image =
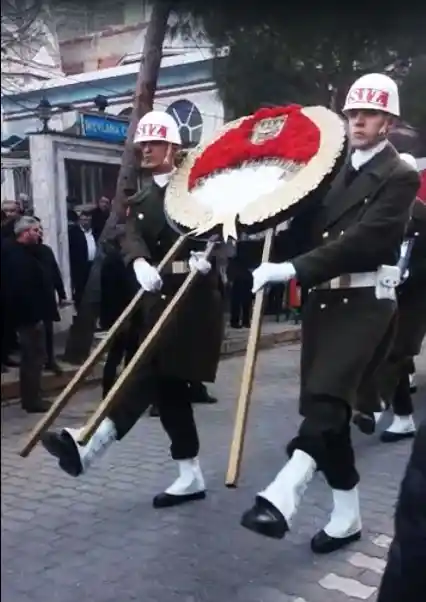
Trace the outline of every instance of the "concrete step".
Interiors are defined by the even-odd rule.
[[[288,323],[264,322],[259,343],[259,349],[267,349],[277,346],[296,342],[300,340],[300,326]],[[58,362],[63,370],[63,374],[59,376],[47,372],[43,374],[42,386],[46,396],[50,396],[61,391],[65,387],[76,372],[78,368],[74,365],[63,362]],[[239,355],[243,355],[246,350],[249,329],[228,329],[222,347],[222,360]],[[15,401],[19,401],[19,377],[18,368],[10,368],[7,372],[1,375],[1,405],[7,405]],[[103,361],[93,368],[92,372],[85,380],[86,385],[94,386],[100,383],[102,377]]]

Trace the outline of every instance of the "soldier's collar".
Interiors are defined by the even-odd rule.
[[[388,141],[384,140],[379,143],[373,147],[367,150],[359,149],[354,150],[351,156],[351,164],[353,168],[357,171],[364,165],[370,161],[374,157],[378,154],[388,145]]]
[[[169,183],[171,178],[177,169],[175,167],[173,170],[167,173],[163,174],[155,174],[153,175],[153,179],[157,186],[161,188],[165,188]]]

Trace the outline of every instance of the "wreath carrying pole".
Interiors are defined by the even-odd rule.
[[[237,487],[241,465],[245,439],[247,422],[253,385],[261,327],[265,297],[265,290],[262,289],[257,292],[254,304],[243,371],[239,397],[237,403],[233,434],[230,451],[225,484],[230,488]],[[274,236],[274,229],[272,228],[267,231],[264,243],[262,257],[262,263],[270,261],[271,252]]]

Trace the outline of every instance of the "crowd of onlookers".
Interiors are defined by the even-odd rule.
[[[99,240],[111,209],[109,197],[101,197],[94,208],[79,207],[74,203],[68,203],[68,230],[71,297],[67,299],[61,272],[52,249],[43,242],[43,227],[36,215],[16,201],[3,201],[1,211],[1,310],[2,320],[1,349],[1,368],[3,373],[14,367],[19,367],[22,407],[29,412],[44,412],[50,405],[42,398],[41,381],[43,369],[59,375],[62,369],[55,356],[54,335],[54,323],[60,321],[60,308],[72,303],[77,311],[81,303],[93,262],[99,247]],[[253,298],[252,291],[252,270],[261,260],[262,244],[244,238],[237,243],[231,256],[227,256],[223,278],[229,310],[231,328],[246,328],[250,326]],[[99,317],[99,330],[108,330],[135,294],[134,281],[127,274],[121,258],[120,241],[123,231],[118,225],[114,235],[101,244],[102,257]],[[114,383],[119,367],[131,357],[137,345],[137,338],[131,334],[135,329],[129,328],[113,342],[104,367],[103,389],[104,395]],[[276,284],[268,294],[267,312],[278,316],[283,310],[284,287]],[[213,401],[203,384],[191,383],[195,400]]]
[[[60,308],[71,303],[78,309],[96,251],[97,242],[110,212],[110,200],[102,196],[95,209],[78,211],[68,210],[69,251],[71,276],[71,299],[67,299],[61,272],[52,249],[43,242],[43,227],[39,218],[17,201],[3,201],[1,209],[1,316],[2,322],[1,345],[1,373],[19,365],[20,386],[22,407],[29,412],[45,412],[50,405],[42,398],[41,381],[43,369],[60,375],[61,368],[55,357],[54,334],[54,322],[60,321]]]

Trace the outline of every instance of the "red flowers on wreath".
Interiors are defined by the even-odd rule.
[[[298,105],[290,105],[285,107],[271,108],[263,108],[244,120],[238,127],[229,129],[219,138],[207,147],[195,161],[189,176],[189,189],[193,188],[200,179],[220,170],[235,168],[246,162],[263,161],[267,159],[289,161],[305,164],[317,154],[320,144],[320,131],[316,125],[301,112],[302,107]]]

